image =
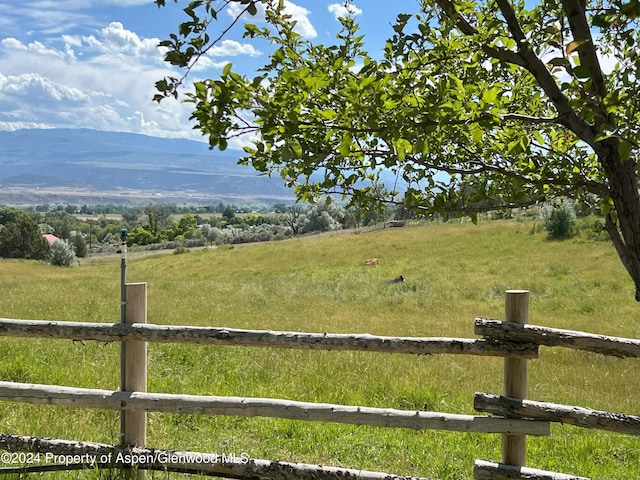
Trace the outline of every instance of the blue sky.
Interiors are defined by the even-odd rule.
[[[82,128],[139,133],[156,136],[202,139],[189,122],[189,104],[169,100],[158,104],[152,101],[155,81],[174,73],[162,60],[162,53],[157,47],[158,42],[177,30],[177,26],[184,18],[181,9],[186,3],[167,0],[167,7],[159,9],[151,0],[36,0],[28,2],[17,0],[0,0],[0,130],[15,130],[25,128]],[[391,24],[399,12],[416,12],[419,0],[355,0],[353,4],[371,53],[381,48],[392,33]],[[330,43],[339,29],[337,18],[343,4],[339,1],[295,0],[286,2],[288,9],[297,21],[300,33],[316,42]],[[203,65],[207,69],[194,73],[202,77],[213,77],[230,61],[248,71],[265,63],[264,45],[251,44],[241,38],[242,28],[237,28]],[[219,17],[225,25],[231,16]]]

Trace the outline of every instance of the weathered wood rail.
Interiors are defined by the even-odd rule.
[[[480,460],[476,460],[474,467],[474,480],[505,480],[512,479],[543,480],[590,480],[588,478],[535,469]]]
[[[631,435],[640,435],[640,416],[629,415],[602,411],[576,406],[570,406],[558,404],[518,399],[477,392],[474,398],[474,409],[480,412],[484,412],[502,416],[506,418],[526,418],[545,421],[569,424],[583,428],[596,429]]]
[[[366,334],[340,334],[272,331],[268,330],[249,330],[215,327],[174,326],[137,323],[128,324],[48,321],[44,320],[20,320],[0,318],[0,335],[18,337],[37,337],[75,340],[79,341],[92,340],[107,342],[118,341],[138,341],[172,343],[187,343],[191,344],[325,350],[348,350],[425,355],[440,354],[456,354],[490,356],[536,358],[538,354],[538,348],[536,344],[493,341],[478,339],[431,337],[406,337],[378,336]]]
[[[526,400],[527,362],[538,357],[538,346],[559,346],[619,357],[640,357],[640,341],[636,340],[528,325],[528,291],[507,291],[504,322],[477,318],[474,331],[485,338],[475,339],[432,337],[406,337],[229,329],[231,328],[154,325],[146,324],[146,284],[128,284],[137,288],[127,298],[128,323],[98,323],[0,319],[0,335],[8,336],[120,342],[131,351],[123,359],[123,368],[138,377],[136,388],[125,379],[122,391],[116,391],[0,381],[0,400],[29,403],[120,410],[124,424],[129,420],[137,430],[126,432],[120,446],[4,434],[0,433],[0,448],[12,452],[48,452],[61,455],[91,454],[106,460],[119,453],[136,455],[146,461],[134,462],[141,472],[157,469],[248,480],[258,478],[333,480],[349,478],[369,480],[413,478],[377,472],[245,458],[241,461],[189,462],[169,460],[203,457],[204,453],[165,451],[146,448],[144,428],[146,411],[253,417],[257,416],[420,430],[424,429],[503,434],[502,464],[477,460],[474,466],[474,478],[480,480],[492,479],[585,480],[579,477],[524,467],[527,435],[550,435],[550,421],[640,436],[640,417],[585,408]],[[346,350],[423,355],[450,354],[496,356],[505,357],[504,396],[476,392],[473,408],[493,416],[483,416],[350,406],[276,399],[163,394],[146,392],[146,342],[325,350]],[[61,465],[27,466],[34,471],[61,469]],[[105,468],[126,467],[128,463],[98,462]],[[0,469],[0,473],[27,472],[27,468]],[[140,302],[137,308],[130,304],[133,298]],[[68,468],[86,468],[81,462]],[[136,360],[126,367],[127,358]],[[144,372],[137,374],[135,368],[144,368]]]
[[[434,480],[428,478],[391,475],[381,472],[298,463],[284,462],[250,458],[241,454],[237,456],[231,455],[224,457],[201,460],[204,456],[216,454],[201,452],[151,449],[142,447],[119,447],[106,444],[4,434],[0,433],[0,449],[15,452],[47,452],[52,455],[67,456],[90,457],[97,460],[97,466],[105,468],[122,467],[124,463],[118,459],[136,458],[135,465],[141,469],[233,478],[255,479],[260,478],[275,478],[281,480],[427,480]],[[80,463],[79,468],[91,468],[92,464]],[[15,473],[23,473],[25,469],[15,468]]]
[[[560,329],[492,320],[481,318],[476,318],[475,325],[475,333],[499,341],[521,342],[531,344],[550,346],[558,346],[623,358],[629,357],[640,358],[640,340]]]
[[[44,404],[89,408],[191,414],[229,415],[247,417],[267,417],[396,428],[445,430],[462,432],[519,434],[539,436],[550,434],[549,422],[545,421],[535,421],[434,412],[414,411],[304,402],[265,398],[257,398],[181,395],[155,393],[116,391],[76,388],[0,381],[0,399],[25,403]]]

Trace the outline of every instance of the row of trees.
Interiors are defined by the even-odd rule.
[[[261,213],[251,212],[246,208],[219,205],[213,208],[192,207],[190,211],[169,205],[159,204],[132,207],[119,210],[119,215],[103,216],[96,220],[85,220],[80,212],[70,206],[61,206],[48,211],[41,206],[27,210],[0,206],[0,257],[48,260],[55,264],[70,264],[75,257],[84,257],[90,252],[114,251],[120,243],[120,231],[125,227],[128,231],[127,243],[130,247],[139,246],[150,248],[171,248],[179,245],[194,246],[218,243],[239,243],[276,240],[298,235],[370,225],[387,219],[407,215],[402,210],[375,213],[349,209],[337,203],[310,205],[277,205],[269,211]],[[54,234],[61,241],[49,245],[43,234]]]
[[[137,212],[141,208],[143,213],[133,215],[128,211],[122,211],[119,219],[103,217],[96,221],[81,220],[82,215],[71,215],[65,207],[49,212],[0,207],[0,257],[47,260],[56,265],[71,265],[77,257],[83,258],[86,254],[118,250],[121,241],[120,232],[125,227],[128,231],[127,246],[162,249],[220,244],[231,244],[279,240],[295,236],[358,227],[356,212],[337,203],[288,206],[277,213],[240,213],[236,208],[228,206],[221,210],[221,214],[207,216],[193,213],[171,214],[175,207],[163,205],[150,205],[146,207],[132,207]],[[541,220],[550,238],[563,239],[582,232],[590,239],[602,240],[604,228],[603,219],[578,210],[573,202],[566,200],[554,205],[548,205],[542,209]],[[388,220],[408,220],[406,210],[396,209],[385,214],[376,214],[367,225]],[[57,236],[59,240],[50,245],[43,235],[49,233]],[[536,210],[529,210],[524,216],[537,216]],[[494,218],[504,218],[504,212],[495,212]],[[582,217],[579,223],[575,220],[577,216]]]
[[[192,244],[201,241],[211,243],[241,243],[276,240],[293,236],[372,225],[393,218],[406,217],[406,212],[399,209],[393,209],[386,212],[369,212],[346,207],[341,204],[334,202],[308,205],[280,206],[270,213],[249,213],[239,214],[231,205],[224,208],[219,216],[209,216],[189,213],[181,214],[178,221],[169,216],[159,215],[150,205],[143,216],[147,221],[133,228],[128,235],[128,245],[144,245],[186,242]]]

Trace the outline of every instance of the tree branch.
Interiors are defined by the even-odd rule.
[[[586,42],[576,48],[579,56],[581,65],[587,68],[591,75],[593,92],[602,99],[606,96],[607,91],[602,70],[598,59],[595,45],[591,33],[590,26],[586,18],[586,13],[581,0],[562,0],[562,4],[575,42]]]
[[[243,10],[237,15],[227,27],[223,29],[221,33],[203,49],[199,52],[191,57],[188,64],[183,68],[185,69],[183,75],[173,83],[171,91],[176,96],[178,88],[183,84],[190,74],[195,65],[197,64],[201,57],[208,53],[211,49],[219,43],[238,22],[242,16],[246,13],[250,5],[249,3]],[[216,13],[221,11],[230,4],[230,0],[225,0],[224,5]],[[206,27],[209,22],[205,23],[204,31]]]
[[[482,45],[483,51],[488,55],[501,61],[517,65],[528,70],[536,79],[558,111],[557,122],[573,131],[580,138],[592,146],[594,145],[595,134],[588,124],[582,120],[573,109],[545,65],[531,49],[518,22],[515,12],[507,0],[497,0],[498,5],[506,21],[509,31],[518,44],[518,52],[495,48],[487,45]],[[469,36],[475,35],[479,32],[462,17],[451,0],[435,0],[442,9],[456,24],[463,34]]]
[[[557,85],[556,81],[540,58],[533,52],[522,31],[513,8],[508,0],[496,0],[502,14],[506,20],[507,26],[513,38],[517,41],[519,54],[523,59],[527,70],[532,74],[554,105],[558,113],[559,123],[567,127],[583,140],[593,147],[595,143],[595,134],[590,125],[581,119],[571,106],[568,100]]]

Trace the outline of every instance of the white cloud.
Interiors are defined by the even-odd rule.
[[[24,129],[34,129],[55,128],[44,123],[34,122],[19,121],[13,122],[6,122],[0,121],[0,130],[5,131],[16,131]]]
[[[79,89],[60,84],[47,78],[35,73],[27,73],[16,76],[0,76],[0,85],[2,88],[0,95],[0,99],[10,102],[18,102],[22,103],[25,101],[24,97],[28,97],[29,102],[58,102],[62,101],[69,102],[84,102],[88,100],[89,96]],[[22,97],[19,101],[16,97]]]
[[[219,43],[221,44],[215,46],[209,50],[208,54],[212,56],[236,56],[241,55],[258,56],[262,53],[257,50],[251,44],[243,43],[233,40],[226,39]]]
[[[328,11],[333,14],[336,19],[341,17],[345,17],[359,15],[363,13],[362,9],[358,8],[355,4],[349,3],[350,4],[344,3],[333,3],[328,6]]]
[[[40,41],[24,43],[14,38],[0,39],[0,129],[11,130],[22,128],[64,127],[75,128],[83,127],[114,131],[127,131],[168,137],[201,138],[192,128],[189,121],[190,105],[170,100],[158,104],[152,101],[154,82],[173,73],[163,62],[155,39],[145,39],[127,30],[119,22],[114,22],[90,36],[66,35],[46,44]],[[64,47],[57,49],[50,45],[62,43]]]
[[[295,31],[304,37],[309,38],[316,38],[318,34],[309,18],[311,11],[288,0],[284,0],[285,14],[291,15],[291,19],[296,22]],[[232,18],[236,18],[241,13],[244,8],[240,3],[232,3],[227,8],[227,12]],[[245,21],[252,22],[265,22],[264,7],[261,3],[258,7],[258,12],[255,17],[247,16]]]
[[[315,38],[318,34],[308,17],[311,12],[305,8],[285,0],[285,9],[286,13],[291,15],[293,20],[297,22],[295,29],[296,32],[307,38]]]
[[[142,39],[135,33],[124,28],[123,24],[119,22],[112,22],[108,26],[101,29],[98,36],[93,35],[80,37],[74,36],[65,36],[64,39],[70,44],[86,46],[91,51],[112,55],[125,55],[139,59],[145,58],[149,59],[153,59],[159,62],[162,61],[162,54],[158,47],[159,40],[155,38]]]
[[[0,41],[0,47],[1,47],[8,50],[12,49],[15,50],[28,50],[28,49],[23,43],[18,40],[14,38],[5,38],[1,40]]]
[[[183,72],[175,70],[162,59],[165,49],[157,47],[160,40],[152,34],[143,35],[139,32],[153,32],[154,26],[142,24],[139,31],[127,26],[137,24],[123,15],[101,23],[91,6],[103,8],[108,1],[119,10],[126,6],[150,5],[150,14],[158,10],[147,0],[37,0],[27,6],[14,0],[0,0],[0,130],[16,130],[22,128],[91,128],[114,131],[126,131],[166,137],[177,137],[203,140],[200,132],[192,128],[193,124],[189,119],[194,105],[171,99],[158,103],[152,100],[155,82],[167,76],[181,76]],[[192,81],[204,70],[218,71],[234,57],[239,64],[262,54],[253,45],[228,37],[199,60],[184,88],[190,90]],[[307,15],[307,10],[296,10],[296,15]]]
[[[43,43],[36,41],[25,44],[14,38],[6,38],[1,40],[0,41],[0,45],[3,49],[26,52],[32,53],[39,56],[65,58],[66,56],[65,52],[61,52],[57,50],[46,47]]]
[[[230,62],[228,60],[224,60],[219,62],[216,62],[205,56],[202,56],[198,61],[192,68],[191,72],[198,72],[214,70],[220,70]]]
[[[61,37],[65,44],[70,46],[73,47],[81,47],[82,45],[82,41],[81,37],[77,37],[70,35],[62,35]]]

